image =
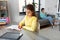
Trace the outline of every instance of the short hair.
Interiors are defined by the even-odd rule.
[[[41,11],[45,9],[43,8],[42,8]]]

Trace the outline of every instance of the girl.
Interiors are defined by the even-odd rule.
[[[26,7],[26,14],[24,18],[19,24],[18,28],[20,29],[23,28],[30,31],[36,31],[37,29],[37,25],[38,27],[37,22],[37,18],[35,14],[35,10],[33,5],[32,4],[28,4]],[[25,26],[24,27],[24,25],[25,25]]]
[[[50,22],[53,27],[53,18],[51,16],[47,16],[45,13],[45,11],[43,7],[41,10],[40,17],[43,19],[48,19]]]

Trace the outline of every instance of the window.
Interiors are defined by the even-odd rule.
[[[19,0],[19,12],[23,12],[23,8],[25,5],[25,0]]]
[[[25,12],[25,8],[24,7],[29,4],[33,4],[34,2],[35,6],[35,11],[39,11],[39,0],[19,0],[19,12]]]
[[[27,3],[25,4],[32,4],[33,2],[33,0],[26,0]]]
[[[35,11],[39,11],[39,0],[34,0],[35,6]]]

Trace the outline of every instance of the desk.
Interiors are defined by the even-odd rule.
[[[32,32],[22,29],[21,33],[23,33],[23,35],[20,40],[49,40],[49,39],[41,35],[40,36],[40,31],[38,32]],[[0,34],[1,35],[7,32],[11,32],[9,31],[14,32],[12,31],[16,32],[20,32],[18,31],[11,30],[5,29],[1,30],[0,31],[1,31]]]
[[[49,40],[49,39],[41,35],[40,36],[40,32],[31,32],[26,30],[22,30],[21,33],[23,33],[23,35],[21,39],[19,40]]]

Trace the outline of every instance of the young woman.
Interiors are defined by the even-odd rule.
[[[28,4],[26,7],[26,14],[23,20],[20,22],[18,27],[19,29],[23,28],[30,31],[36,31],[38,26],[37,22],[37,18],[35,14],[35,10],[33,5],[32,4]],[[25,26],[24,27],[24,25],[25,25]]]

